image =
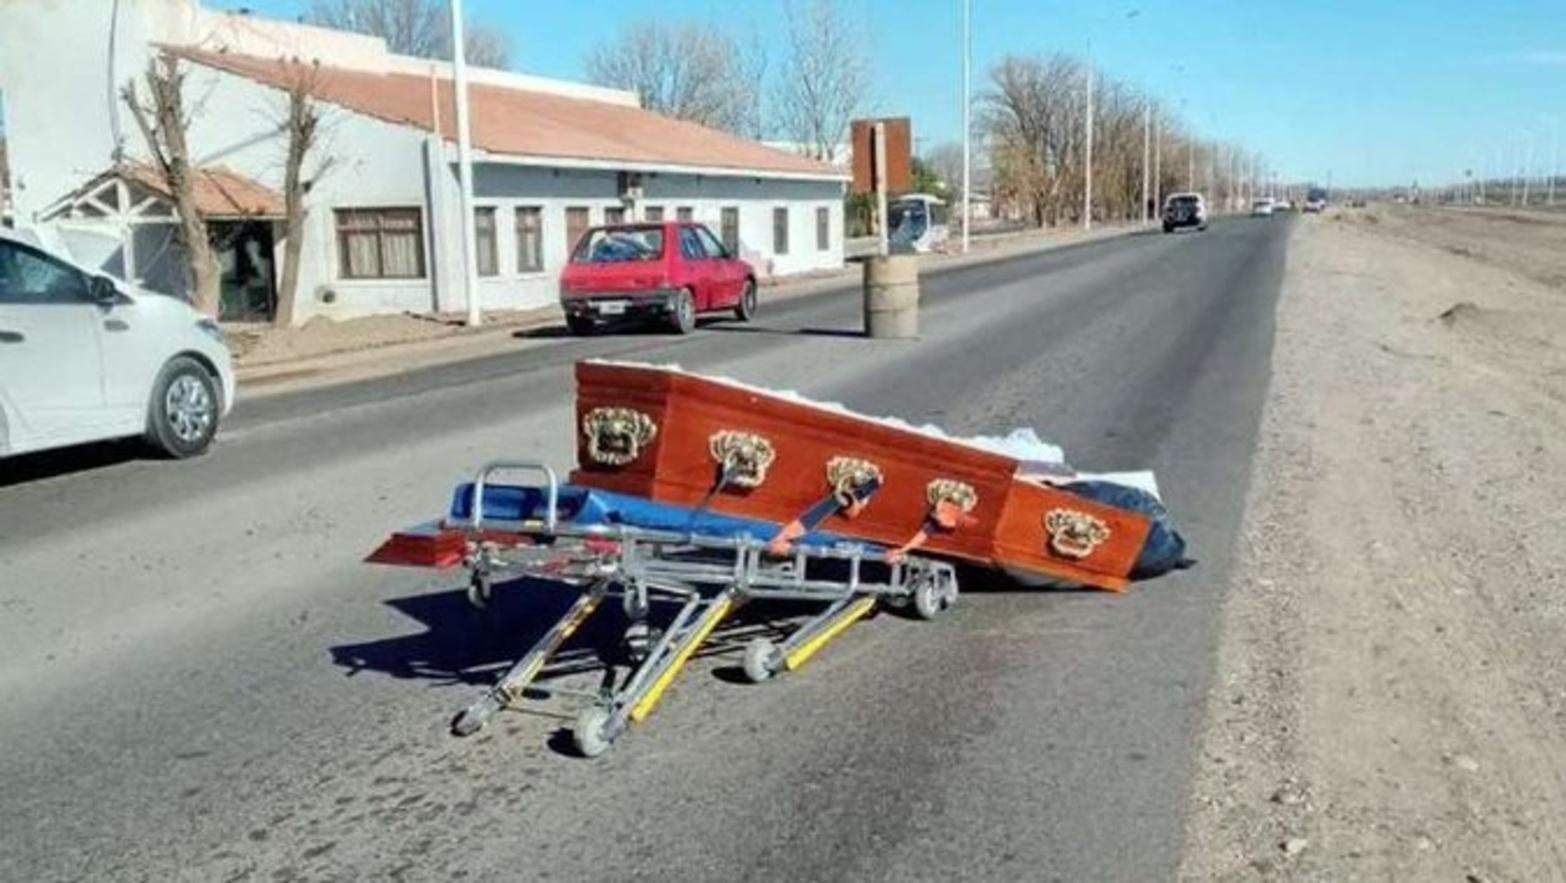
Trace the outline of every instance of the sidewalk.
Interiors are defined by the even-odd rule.
[[[242,398],[253,398],[391,375],[419,368],[491,356],[528,347],[536,340],[568,337],[560,308],[554,304],[536,309],[485,313],[485,324],[476,330],[465,327],[460,316],[402,314],[338,321],[319,318],[292,329],[275,329],[268,326],[242,326],[227,328]],[[921,272],[926,275],[1134,232],[1138,225],[1106,225],[1092,231],[1030,230],[973,239],[969,255],[948,253],[921,255]],[[841,269],[762,283],[763,302],[794,299],[854,285],[862,272],[856,262]]]

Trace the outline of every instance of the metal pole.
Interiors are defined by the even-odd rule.
[[[877,205],[878,251],[879,255],[884,257],[889,255],[889,232],[886,175],[887,156],[885,126],[883,122],[876,122],[873,129],[875,141],[874,153],[875,163],[875,181]]]
[[[1092,230],[1092,185],[1093,181],[1092,168],[1093,138],[1093,71],[1091,57],[1091,43],[1089,43],[1086,77],[1085,172],[1083,230]]]
[[[1144,227],[1149,223],[1150,199],[1150,168],[1149,164],[1151,148],[1150,142],[1151,134],[1151,104],[1144,104],[1144,147],[1142,161],[1142,201],[1141,222]]]
[[[1154,212],[1161,211],[1162,196],[1161,189],[1161,159],[1162,127],[1161,120],[1156,130],[1153,147],[1154,151],[1153,197]]]
[[[1550,207],[1554,205],[1556,179],[1559,175],[1560,122],[1557,120],[1554,127],[1552,154],[1546,204]]]
[[[467,310],[467,325],[476,327],[482,323],[479,295],[477,264],[476,223],[473,200],[471,140],[462,9],[461,0],[450,0],[451,27],[455,97],[455,111],[457,132],[461,222],[464,269],[463,275]]]
[[[963,129],[963,207],[962,253],[968,253],[970,246],[971,208],[971,15],[971,0],[963,0],[963,107],[962,111]]]
[[[1532,137],[1530,136],[1528,142],[1526,158],[1523,168],[1522,178],[1523,184],[1521,201],[1523,206],[1526,207],[1529,201],[1529,190],[1533,161],[1534,146]]]

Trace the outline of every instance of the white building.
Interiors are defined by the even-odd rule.
[[[445,312],[465,310],[449,65],[390,54],[378,38],[203,9],[192,0],[6,0],[0,7],[0,93],[9,145],[14,222],[55,225],[75,253],[149,288],[179,293],[185,285],[168,200],[140,159],[147,155],[142,136],[117,93],[163,51],[182,61],[194,159],[204,170],[199,194],[223,263],[225,317],[258,319],[270,313],[282,254],[281,195],[286,138],[280,127],[288,86],[303,76],[327,112],[320,146],[310,164],[329,158],[331,167],[309,194],[297,316],[351,316],[394,311]],[[574,238],[590,224],[686,216],[704,222],[767,276],[838,267],[842,262],[843,170],[734,136],[642,110],[631,93],[493,70],[470,70],[481,303],[485,309],[533,308],[556,300],[556,279]]]

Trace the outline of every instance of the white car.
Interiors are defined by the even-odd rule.
[[[37,235],[0,228],[0,457],[106,439],[140,436],[174,458],[190,457],[205,452],[234,399],[235,380],[230,355],[217,324],[178,298],[139,291],[106,275],[92,272],[40,244]]]
[[[1272,215],[1276,207],[1274,201],[1269,198],[1261,198],[1253,201],[1250,212],[1251,216],[1256,217],[1267,217]]]

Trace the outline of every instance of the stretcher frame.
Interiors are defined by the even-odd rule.
[[[543,635],[484,694],[455,717],[451,728],[459,737],[476,733],[499,711],[516,706],[528,694],[581,696],[591,701],[576,718],[571,735],[578,752],[590,758],[602,753],[632,724],[646,720],[681,669],[722,620],[746,601],[758,599],[821,602],[826,607],[776,645],[768,638],[755,638],[745,647],[743,672],[754,683],[797,669],[826,644],[882,603],[911,609],[922,619],[932,619],[955,602],[958,590],[956,572],[949,563],[846,541],[830,545],[795,543],[784,557],[769,551],[767,541],[744,535],[726,535],[644,528],[627,524],[574,524],[559,517],[559,480],[553,468],[535,461],[494,461],[480,468],[473,483],[473,500],[468,519],[447,519],[441,526],[465,536],[470,601],[487,607],[495,584],[530,577],[577,592],[574,600]],[[673,618],[617,687],[609,679],[596,693],[534,684],[550,658],[609,599],[618,600],[631,623],[627,631],[647,630],[647,615],[654,604],[677,605]],[[502,473],[533,473],[545,481],[545,511],[542,519],[498,520],[484,517],[484,488]],[[829,567],[837,570],[824,578],[818,572]]]

